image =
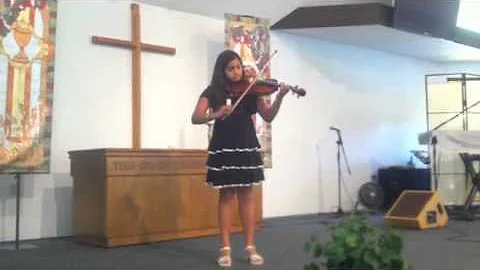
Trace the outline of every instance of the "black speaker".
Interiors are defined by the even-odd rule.
[[[383,210],[388,210],[404,190],[431,190],[430,169],[426,168],[395,167],[379,168],[378,175],[378,183],[384,190],[384,199],[382,207]]]

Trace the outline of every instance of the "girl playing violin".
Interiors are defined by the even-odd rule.
[[[250,264],[261,265],[264,261],[263,257],[256,251],[254,237],[255,224],[254,195],[252,186],[259,184],[264,180],[263,163],[260,154],[260,145],[256,136],[255,127],[251,117],[258,113],[266,122],[271,122],[277,114],[281,105],[283,98],[289,90],[288,86],[282,83],[279,84],[279,90],[272,104],[268,105],[262,96],[256,95],[246,95],[233,111],[231,106],[239,97],[232,96],[229,90],[233,85],[246,79],[242,62],[238,54],[231,50],[226,50],[219,54],[216,60],[210,85],[201,93],[191,118],[192,124],[204,124],[215,119],[213,133],[208,147],[207,174],[206,181],[208,185],[219,190],[218,212],[220,229],[221,254],[217,261],[220,266],[225,267],[232,265],[230,241],[231,218],[235,196],[237,196],[240,210],[240,216],[244,230],[247,257]],[[210,108],[212,113],[207,113]]]

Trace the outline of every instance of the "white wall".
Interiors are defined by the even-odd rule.
[[[424,74],[428,72],[435,64],[381,52],[324,42],[277,32],[273,36],[272,43],[274,47],[279,49],[280,55],[272,67],[273,74],[294,84],[299,83],[308,90],[307,97],[301,100],[286,100],[283,110],[273,126],[273,137],[274,169],[269,172],[265,193],[265,212],[272,216],[279,215],[332,211],[338,206],[337,197],[336,133],[330,130],[328,126],[335,126],[342,130],[345,149],[353,173],[349,177],[342,162],[345,185],[342,202],[343,208],[350,208],[355,200],[357,190],[360,185],[369,180],[379,167],[393,165],[404,165],[409,159],[409,150],[419,148],[415,136],[426,128],[424,102]]]
[[[352,170],[351,177],[344,171],[346,187],[353,197],[361,184],[369,180],[379,167],[405,164],[409,158],[408,150],[418,148],[415,135],[425,129],[424,86],[424,74],[441,68],[436,64],[369,50],[340,45],[273,31],[271,45],[280,52],[272,64],[272,75],[288,83],[300,85],[307,90],[307,96],[301,99],[287,98],[273,126],[273,168],[266,171],[267,180],[264,186],[264,216],[269,217],[333,211],[337,204],[336,134],[328,129],[330,125],[342,128],[345,148]],[[94,148],[130,147],[130,55],[129,51],[90,44],[90,36],[95,35],[129,39],[129,1],[59,1],[58,12],[51,174],[25,177],[23,183],[21,226],[21,239],[29,239],[71,235],[71,204],[72,182],[67,151]],[[142,65],[143,101],[143,147],[148,148],[207,148],[207,127],[190,125],[189,119],[198,95],[208,82],[216,55],[224,48],[224,21],[155,7],[141,5],[143,42],[176,47],[177,55],[169,56],[144,53]],[[15,183],[11,176],[0,176],[0,241],[11,241],[15,234]],[[351,207],[351,201],[344,191],[343,207],[347,209]]]

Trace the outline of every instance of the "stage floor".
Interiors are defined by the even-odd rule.
[[[28,241],[21,241],[20,250],[11,250],[12,243],[0,243],[0,269],[220,269],[215,262],[218,252],[217,236],[199,238],[114,248],[99,248],[76,243],[69,237]],[[417,270],[433,270],[444,269],[449,270],[476,269],[480,268],[480,220],[468,221],[450,220],[446,228],[426,230],[415,230],[399,229],[400,233],[404,235],[405,255],[406,259]],[[309,261],[303,250],[304,242],[314,234],[318,240],[329,240],[328,226],[340,220],[327,214],[319,214],[265,219],[264,225],[257,233],[257,249],[264,254],[266,262],[262,269],[303,269],[303,265]],[[241,234],[235,234],[232,238],[233,260],[233,269],[253,269],[245,260],[243,250],[243,239]],[[383,226],[383,215],[378,214],[370,217],[374,226]]]

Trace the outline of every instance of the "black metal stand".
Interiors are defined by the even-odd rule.
[[[330,128],[336,131],[337,135],[338,138],[336,142],[337,146],[337,153],[336,157],[337,165],[337,174],[338,196],[338,205],[337,209],[336,214],[340,215],[344,215],[344,211],[342,208],[341,188],[342,178],[341,157],[341,153],[344,153],[343,154],[349,175],[351,174],[350,166],[349,165],[345,151],[341,134],[341,131],[338,129],[334,129]]]
[[[15,173],[16,185],[16,226],[15,245],[15,249],[17,250],[19,249],[19,245],[20,219],[20,206],[21,186],[21,175],[17,173],[16,175]]]
[[[433,146],[432,152],[433,158],[432,156],[431,162],[433,169],[434,190],[437,191],[438,189],[438,182],[437,163],[437,137],[435,136],[433,136],[431,142],[432,148]]]
[[[20,250],[20,219],[21,213],[20,215],[21,203],[21,173],[13,173],[14,177],[16,181],[16,211],[15,238],[14,245],[0,246],[0,249],[14,250]],[[37,246],[33,245],[30,245],[26,244],[21,247],[27,249],[31,248],[35,248]]]
[[[472,183],[472,186],[467,197],[463,206],[462,212],[461,219],[474,220],[475,216],[471,209],[475,196],[480,190],[480,172],[475,171],[473,164],[474,161],[480,161],[480,155],[471,154],[465,153],[461,153],[459,154],[464,164],[466,169],[466,173],[470,175]]]
[[[342,208],[341,189],[341,185],[342,173],[341,169],[340,150],[342,144],[343,146],[341,139],[340,139],[336,141],[337,145],[337,153],[336,157],[337,165],[337,177],[338,193],[338,197],[337,195],[338,200],[338,204],[336,213],[343,216],[344,212]]]

